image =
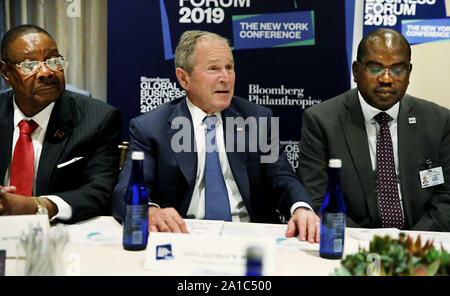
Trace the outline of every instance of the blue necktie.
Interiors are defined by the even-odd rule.
[[[215,115],[210,116],[206,116],[204,120],[207,128],[206,132],[205,141],[206,154],[205,163],[205,219],[212,220],[218,220],[231,221],[231,213],[228,195],[225,183],[220,164],[219,157],[217,150],[216,139],[216,131],[215,127],[218,119]]]

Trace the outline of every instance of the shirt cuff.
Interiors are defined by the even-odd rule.
[[[292,216],[296,209],[300,207],[302,207],[306,208],[310,210],[314,213],[314,212],[312,208],[308,203],[304,202],[297,202],[291,207],[290,211],[291,215]]]
[[[154,206],[160,208],[160,206],[158,204],[150,202],[148,202],[148,206]]]
[[[55,219],[66,220],[68,220],[72,218],[72,209],[70,205],[68,203],[58,196],[54,195],[50,195],[46,196],[39,196],[45,198],[46,198],[51,201],[56,205],[58,209],[58,213],[49,220],[52,221]]]

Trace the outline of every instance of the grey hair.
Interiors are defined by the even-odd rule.
[[[210,32],[206,31],[196,30],[192,30],[188,31],[185,31],[180,38],[179,43],[175,51],[175,67],[184,69],[187,73],[192,73],[195,62],[195,53],[196,45],[202,40],[214,40],[226,43],[229,47],[230,45],[229,40],[215,33]]]

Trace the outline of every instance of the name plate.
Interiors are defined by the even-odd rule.
[[[204,235],[150,232],[146,252],[145,269],[173,271],[186,275],[223,275],[238,276],[245,275],[246,271],[246,256],[247,248],[252,247],[260,247],[263,254],[262,260],[263,264],[262,275],[272,275],[274,266],[275,244],[274,240],[265,238],[249,238],[213,235]]]
[[[31,227],[41,226],[44,236],[49,233],[50,227],[48,215],[15,215],[13,216],[0,216],[0,250],[6,250],[6,257],[24,257],[24,251],[20,244],[20,238],[22,233],[28,234]]]

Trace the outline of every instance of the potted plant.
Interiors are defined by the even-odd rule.
[[[349,275],[362,276],[370,275],[393,276],[421,275],[450,275],[450,255],[441,245],[441,250],[437,250],[434,246],[432,241],[428,241],[423,245],[419,234],[415,243],[410,236],[400,233],[398,239],[394,239],[388,235],[382,237],[378,236],[374,236],[367,251],[359,246],[358,253],[347,255],[341,262],[341,267],[333,272],[332,275],[351,276]]]

